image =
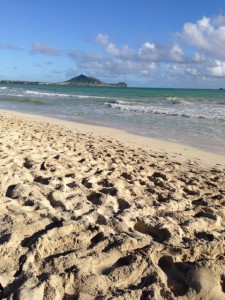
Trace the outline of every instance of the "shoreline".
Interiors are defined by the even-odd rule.
[[[15,111],[7,110],[0,109],[0,113],[4,116],[9,117],[21,118],[25,120],[49,123],[56,125],[60,125],[68,129],[72,130],[76,130],[81,133],[88,134],[93,134],[94,136],[111,138],[118,141],[135,148],[140,148],[168,155],[172,158],[183,162],[188,161],[195,163],[199,163],[208,166],[212,166],[219,165],[225,168],[225,155],[204,151],[197,148],[185,145],[158,139],[137,135],[128,132],[124,130],[107,127],[76,122],[70,121],[39,115],[24,113]]]

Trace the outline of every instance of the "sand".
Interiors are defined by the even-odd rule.
[[[138,137],[117,131],[21,114],[0,111],[0,298],[28,300],[55,299],[88,299],[205,299],[225,300],[225,157],[200,151],[189,147]]]

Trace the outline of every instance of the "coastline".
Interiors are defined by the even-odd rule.
[[[17,118],[21,118],[25,120],[49,123],[62,126],[71,130],[77,130],[82,133],[86,134],[90,133],[94,135],[94,136],[112,138],[113,140],[117,140],[130,146],[138,148],[141,148],[159,153],[168,154],[172,158],[182,161],[191,161],[198,164],[199,163],[208,166],[221,165],[219,166],[225,167],[225,155],[204,151],[197,148],[185,145],[153,138],[136,135],[119,129],[76,122],[63,120],[39,115],[23,113],[15,111],[5,110],[0,109],[0,114],[3,114],[8,117],[9,116]]]
[[[182,145],[178,148],[171,144],[171,150],[165,142],[134,136],[117,130],[56,120],[44,117],[0,111],[0,251],[1,255],[0,268],[0,298],[24,300],[36,299],[45,300],[77,299],[81,300],[108,299],[172,299],[189,300],[194,298],[212,300],[225,298],[225,258],[222,254],[225,248],[225,186],[225,169],[212,154],[211,166]]]

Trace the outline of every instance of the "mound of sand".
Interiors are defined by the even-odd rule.
[[[0,292],[3,298],[24,300],[37,299],[83,299],[216,299],[221,300],[225,298],[225,166],[206,167],[194,162],[181,162],[162,152],[160,153],[130,147],[114,140],[69,130],[59,125],[0,116],[0,284]]]

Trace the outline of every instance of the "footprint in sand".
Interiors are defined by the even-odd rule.
[[[164,256],[159,259],[158,263],[159,267],[163,270],[167,277],[167,284],[170,289],[174,295],[175,297],[182,296],[186,295],[188,291],[188,286],[186,282],[184,274],[177,269],[175,265],[171,256]]]
[[[132,254],[128,255],[129,256],[119,258],[113,265],[107,268],[102,271],[102,274],[105,275],[109,276],[112,273],[117,269],[122,267],[131,265],[134,261],[135,263],[136,257],[133,255]]]
[[[93,191],[92,193],[87,196],[87,200],[89,200],[91,202],[95,205],[101,205],[103,202],[104,194],[97,192]]]
[[[159,228],[151,226],[140,220],[138,220],[134,226],[134,229],[140,233],[150,235],[153,239],[155,241],[159,243],[167,242],[170,239],[171,235],[171,234],[167,228]]]

